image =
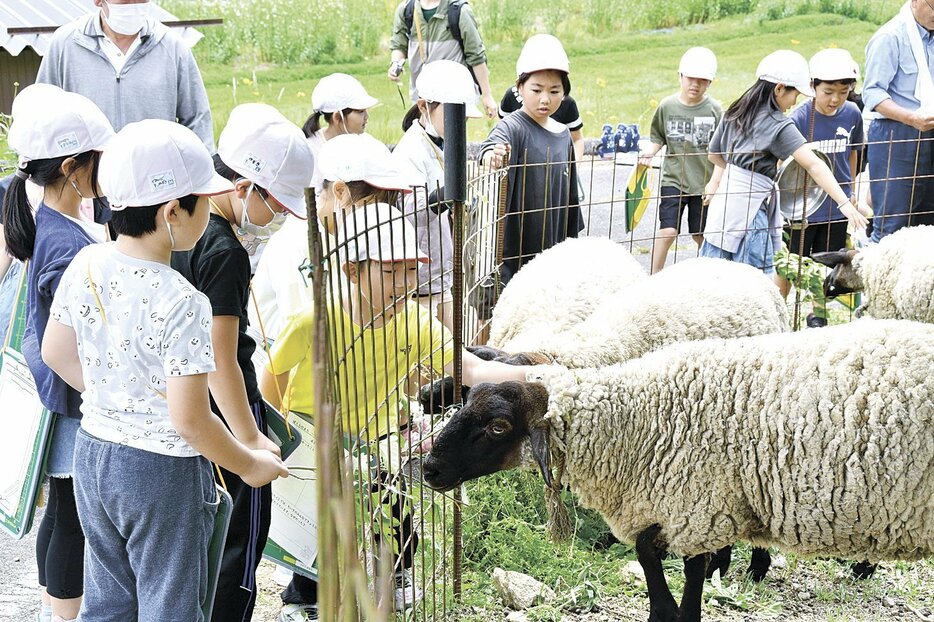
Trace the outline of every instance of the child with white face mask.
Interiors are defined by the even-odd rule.
[[[416,78],[417,101],[407,113],[402,125],[405,133],[393,151],[394,155],[408,161],[418,172],[419,184],[412,193],[405,196],[403,211],[416,228],[419,247],[425,250],[431,259],[430,263],[419,266],[417,300],[449,329],[453,331],[453,299],[451,293],[453,278],[453,244],[450,217],[446,203],[442,202],[444,181],[444,103],[459,103],[467,105],[467,116],[475,118],[483,116],[475,104],[476,94],[472,77],[464,65],[447,59],[427,63]]]
[[[267,413],[257,385],[252,358],[256,343],[247,333],[250,298],[251,260],[258,256],[273,227],[289,214],[300,219],[306,219],[304,189],[315,161],[300,129],[266,104],[244,104],[234,109],[220,137],[214,161],[216,172],[233,183],[234,191],[210,198],[211,215],[204,235],[191,251],[174,253],[171,264],[210,300],[213,318],[211,332],[217,369],[208,376],[213,411],[223,419],[237,438],[248,446],[278,452],[278,448],[267,437]],[[234,501],[218,585],[213,616],[215,620],[250,619],[257,595],[255,573],[267,538],[271,513],[271,487],[251,488],[232,472],[222,470],[224,482]]]
[[[34,378],[41,402],[54,416],[53,430],[45,462],[45,474],[49,479],[49,502],[38,532],[36,551],[43,606],[37,621],[71,620],[77,617],[83,591],[84,536],[79,523],[72,481],[75,440],[81,418],[81,396],[43,362],[40,352],[54,294],[65,269],[81,248],[104,239],[104,227],[81,219],[80,208],[82,198],[101,195],[96,181],[101,148],[115,133],[104,115],[91,101],[53,86],[40,84],[26,87],[13,102],[13,121],[9,134],[9,144],[19,156],[19,166],[5,196],[3,206],[4,235],[8,251],[18,260],[26,262],[27,312],[22,352]],[[27,195],[27,179],[44,187],[44,198],[34,208]]]

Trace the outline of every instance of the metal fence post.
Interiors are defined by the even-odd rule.
[[[466,116],[466,105],[445,103],[444,108],[444,164],[445,199],[453,201],[453,284],[452,289],[454,312],[453,316],[454,358],[454,386],[462,386],[463,348],[464,271],[463,260],[464,232],[464,205],[467,193]],[[455,598],[460,598],[462,586],[462,558],[463,554],[462,531],[462,516],[460,504],[456,500],[453,510],[453,590]]]

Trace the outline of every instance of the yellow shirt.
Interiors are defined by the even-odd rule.
[[[410,301],[381,327],[364,329],[355,323],[339,304],[331,304],[329,311],[329,335],[335,381],[340,402],[339,406],[343,433],[360,436],[364,441],[372,441],[398,428],[400,402],[407,397],[405,391],[406,381],[411,371],[420,364],[440,374],[445,366],[454,360],[453,340],[449,331],[426,309],[415,302]],[[267,367],[270,373],[277,374],[290,370],[289,383],[284,396],[283,409],[314,414],[313,360],[311,348],[314,326],[314,310],[307,310],[292,317],[273,345]]]

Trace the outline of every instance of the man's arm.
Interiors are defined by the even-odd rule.
[[[492,96],[489,79],[489,71],[486,62],[471,66],[481,90],[481,101],[487,115],[491,119],[496,118],[498,107],[495,100]]]
[[[934,129],[934,112],[918,110],[911,111],[897,104],[891,98],[884,100],[875,107],[875,111],[889,119],[894,120],[914,128],[920,131],[926,131]]]
[[[178,98],[176,106],[176,115],[179,123],[192,130],[202,141],[211,153],[215,153],[213,129],[213,125],[210,106],[200,71],[192,54],[182,43],[177,42],[183,56],[179,59],[177,79]]]

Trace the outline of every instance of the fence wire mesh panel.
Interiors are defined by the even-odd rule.
[[[429,447],[437,421],[424,415],[417,399],[419,387],[441,377],[453,359],[453,342],[450,330],[441,320],[451,303],[419,294],[419,267],[428,267],[415,239],[415,229],[401,210],[406,201],[393,195],[355,197],[355,205],[338,214],[318,214],[323,226],[311,236],[321,239],[321,256],[316,260],[323,286],[316,292],[314,307],[325,319],[326,328],[320,350],[328,355],[322,400],[333,409],[336,437],[334,461],[344,481],[340,491],[350,512],[333,511],[339,539],[350,538],[354,555],[347,557],[348,546],[342,541],[342,575],[359,559],[358,575],[367,577],[362,595],[358,584],[351,597],[367,603],[359,608],[363,618],[374,604],[381,619],[428,620],[443,618],[451,603],[451,498],[423,486],[420,474],[420,456]],[[426,283],[441,273],[428,274]],[[322,575],[322,584],[332,579]]]
[[[420,462],[445,421],[446,402],[436,416],[423,388],[452,374],[455,350],[487,344],[497,321],[497,304],[524,266],[570,237],[614,241],[639,265],[645,277],[700,256],[731,258],[757,267],[784,297],[792,330],[853,320],[861,303],[858,291],[828,298],[823,288],[830,270],[809,256],[820,251],[857,251],[866,241],[854,213],[870,215],[870,241],[908,225],[934,224],[931,138],[850,143],[853,182],[840,184],[835,142],[815,144],[826,156],[801,152],[783,162],[758,151],[713,154],[732,164],[711,177],[706,155],[637,157],[636,152],[572,160],[546,157],[535,163],[528,153],[512,154],[512,163],[495,167],[481,155],[470,162],[461,231],[450,202],[429,198],[436,189],[421,187],[404,195],[348,188],[353,200],[335,210],[318,209],[320,228],[311,230],[315,279],[314,309],[323,324],[315,347],[326,359],[317,397],[335,424],[333,450],[333,498],[319,500],[334,520],[334,567],[346,578],[332,606],[345,608],[347,599],[356,601],[359,615],[371,619],[442,620],[456,611],[456,542],[454,502],[463,492],[437,493],[425,485]],[[707,174],[690,192],[670,184],[671,175],[693,164],[689,158],[701,159]],[[603,266],[570,257],[564,271],[584,280]],[[462,252],[463,282],[454,283],[454,242]],[[530,315],[555,300],[533,297],[526,300]],[[836,205],[852,195],[852,207],[841,212]],[[462,286],[461,306],[450,292]],[[603,282],[605,292],[623,289]],[[722,310],[742,316],[744,308]],[[323,585],[333,579],[322,573]]]

